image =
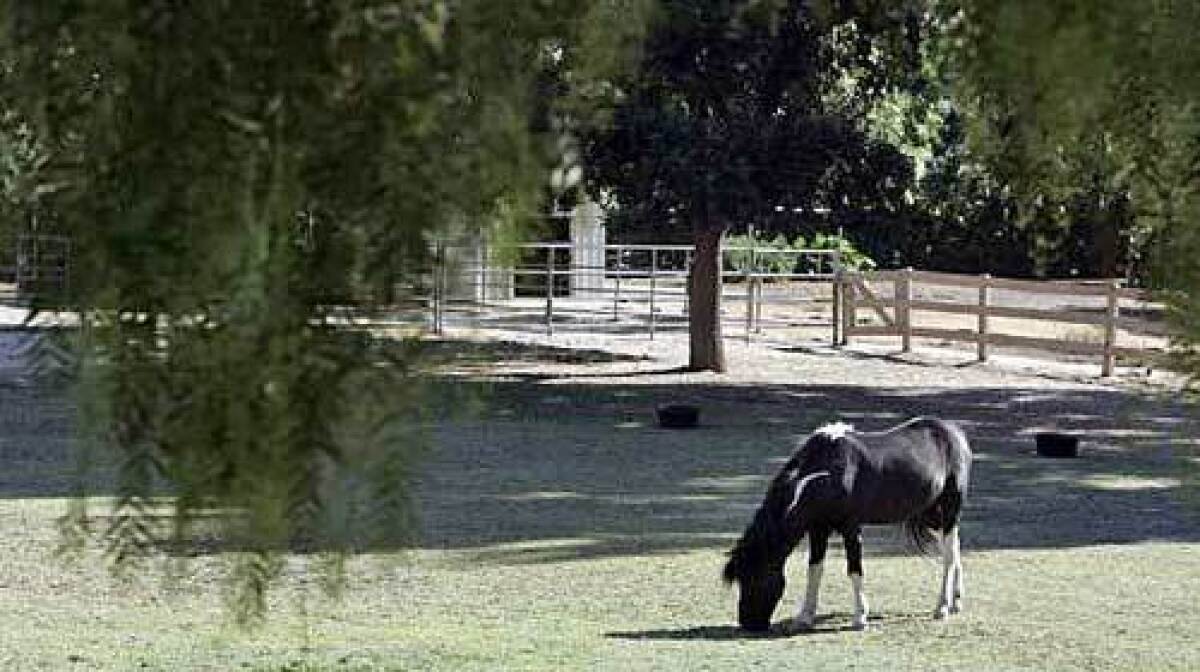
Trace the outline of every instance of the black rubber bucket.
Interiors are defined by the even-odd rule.
[[[687,404],[665,404],[657,407],[656,412],[659,425],[664,428],[678,429],[696,428],[699,424],[700,409],[696,406]]]
[[[1035,435],[1036,451],[1039,456],[1053,458],[1073,458],[1078,457],[1079,437],[1074,435],[1060,432],[1040,432]]]

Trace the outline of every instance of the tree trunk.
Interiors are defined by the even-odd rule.
[[[697,230],[693,235],[695,250],[688,281],[690,307],[689,318],[690,350],[689,370],[727,371],[722,335],[720,315],[721,275],[722,268],[721,253],[721,240],[723,233],[720,229]]]

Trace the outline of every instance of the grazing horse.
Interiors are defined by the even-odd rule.
[[[939,618],[961,610],[962,582],[958,522],[968,485],[972,454],[965,436],[957,426],[934,417],[919,417],[879,433],[855,432],[851,426],[839,423],[818,428],[792,456],[772,482],[753,519],[731,552],[723,573],[726,582],[739,584],[738,622],[751,632],[768,630],[772,614],[784,591],[784,562],[807,533],[810,542],[806,589],[795,623],[806,630],[814,624],[823,562],[829,537],[835,531],[843,537],[855,602],[853,628],[866,629],[869,606],[863,592],[861,529],[862,525],[902,523],[919,552],[937,539],[944,559],[941,591],[935,614]]]

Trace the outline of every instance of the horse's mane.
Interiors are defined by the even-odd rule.
[[[764,499],[758,508],[753,519],[729,553],[729,559],[723,570],[723,578],[726,583],[731,583],[751,574],[773,560],[785,557],[791,551],[785,521],[792,499],[791,492],[797,477],[807,469],[826,464],[831,452],[837,449],[839,434],[819,430],[802,441],[790,457],[773,478]]]
[[[757,510],[753,519],[729,553],[729,559],[724,568],[722,576],[725,583],[730,584],[752,573],[754,569],[759,568],[767,563],[771,552],[771,541],[778,533],[774,514],[768,510],[768,503],[766,500]]]
[[[803,458],[805,446],[801,445],[772,480],[767,493],[750,523],[729,553],[729,560],[723,569],[723,578],[726,583],[732,583],[750,574],[770,562],[774,556],[786,557],[788,549],[778,552],[787,545],[785,519],[788,500],[787,496],[788,484],[793,480],[790,474],[798,468]]]

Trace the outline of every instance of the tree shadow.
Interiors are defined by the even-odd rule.
[[[1100,544],[1200,541],[1195,509],[1183,501],[1191,491],[1184,458],[1196,451],[1198,433],[1187,406],[1178,400],[1100,386],[942,389],[893,388],[850,385],[736,385],[708,378],[703,382],[672,380],[672,371],[597,373],[580,376],[542,375],[492,383],[493,404],[484,418],[442,425],[437,431],[438,449],[421,478],[424,535],[419,547],[462,551],[481,562],[525,564],[599,558],[727,549],[749,520],[769,480],[804,435],[823,422],[840,419],[874,431],[916,415],[933,414],[962,423],[978,455],[964,521],[964,546],[969,550],[1020,548],[1066,548]],[[1082,457],[1072,460],[1050,460],[1035,455],[1033,435],[1039,428],[1077,432],[1082,438]],[[686,431],[657,428],[652,409],[666,400],[700,405],[702,429]],[[899,529],[884,527],[867,531],[868,555],[910,553]]]
[[[648,312],[626,308],[615,319],[602,309],[598,311],[575,310],[570,312],[556,310],[550,327],[557,333],[579,333],[594,334],[599,331],[612,336],[647,336],[650,332],[650,317]],[[512,312],[479,315],[450,313],[453,324],[469,329],[499,329],[517,334],[545,335],[547,331],[542,308],[530,308]],[[687,331],[687,317],[655,312],[655,329],[662,331]]]
[[[477,416],[447,413],[430,426],[435,445],[415,480],[423,534],[409,547],[458,551],[466,561],[515,565],[712,551],[715,567],[760,503],[767,483],[807,432],[826,421],[845,420],[865,430],[879,430],[914,415],[933,414],[962,423],[978,456],[963,523],[964,549],[1067,548],[1101,544],[1200,541],[1194,494],[1198,431],[1189,406],[1179,400],[1098,386],[934,389],[853,385],[747,385],[726,382],[717,377],[689,378],[679,369],[643,369],[643,358],[512,343],[476,345],[451,342],[439,346],[447,356],[466,351],[465,361],[609,363],[608,372],[585,372],[580,376],[508,374],[508,378],[476,384],[471,377],[447,377],[441,383],[456,390],[484,388],[490,401]],[[0,498],[59,497],[73,495],[70,407],[60,392],[0,388]],[[1081,458],[1049,461],[1033,454],[1033,431],[1046,428],[1072,431],[1082,436]],[[659,429],[653,409],[667,401],[698,404],[702,427],[686,431]],[[867,556],[910,552],[896,528],[869,528]]]
[[[502,340],[472,341],[453,339],[434,339],[422,342],[422,350],[434,364],[445,366],[464,363],[493,364],[500,362],[586,364],[641,361],[646,358],[597,349],[576,348]]]
[[[674,366],[664,368],[646,369],[633,371],[610,373],[605,372],[599,373],[567,375],[559,373],[533,372],[511,372],[507,377],[526,382],[553,382],[563,380],[612,379],[630,378],[635,379],[645,379],[656,376],[686,373],[691,370],[685,366]]]

